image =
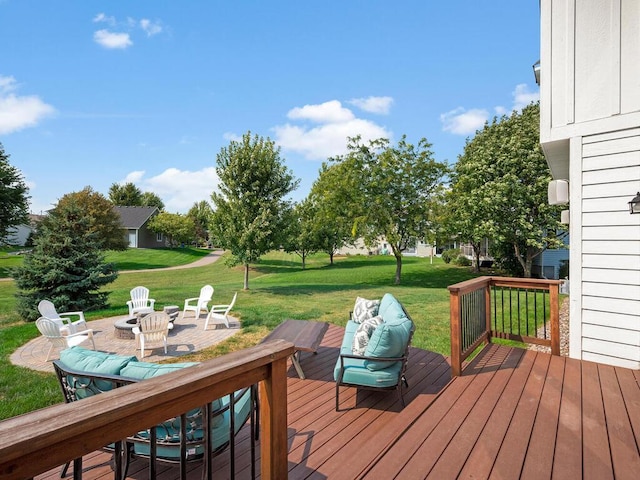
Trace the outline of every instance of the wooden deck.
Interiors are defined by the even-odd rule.
[[[640,474],[640,372],[528,351],[490,345],[464,370],[464,375],[450,382],[450,364],[445,356],[412,348],[407,376],[410,387],[405,395],[406,407],[402,409],[396,393],[361,391],[345,387],[341,391],[341,411],[335,413],[333,371],[343,330],[331,325],[316,355],[304,354],[301,360],[307,379],[299,379],[292,366],[289,371],[288,393],[289,479],[418,478],[448,479],[459,478],[538,478],[638,479]],[[84,479],[113,479],[107,453],[96,452],[84,458]],[[235,478],[250,478],[249,439],[245,427],[238,440]],[[138,459],[130,466],[129,479],[148,479],[147,461]],[[221,470],[217,478],[228,478],[228,449],[215,460]],[[170,480],[178,478],[178,468],[161,466],[158,478]],[[195,463],[189,466],[192,479],[200,478],[201,468]],[[59,469],[37,478],[59,478]]]

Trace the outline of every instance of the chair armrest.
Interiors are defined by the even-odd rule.
[[[61,317],[66,316],[78,316],[80,321],[86,322],[84,315],[82,311],[78,311],[76,312],[67,312],[59,313],[60,318]]]
[[[138,326],[132,328],[132,332],[134,335],[138,335],[140,334],[140,330]]]
[[[222,311],[226,310],[229,306],[229,304],[224,304],[226,305],[213,305],[210,307],[210,311],[215,311],[219,310]]]
[[[148,299],[150,309],[151,308],[153,308],[155,303],[155,299]]]
[[[86,335],[91,338],[93,337],[93,329],[88,329],[84,330],[67,335],[67,337],[74,337],[84,335]]]

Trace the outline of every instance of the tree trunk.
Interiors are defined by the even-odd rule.
[[[402,255],[400,252],[396,253],[394,251],[394,255],[396,259],[395,285],[399,285],[401,282],[402,260]]]
[[[480,272],[480,244],[477,244],[472,242],[473,252],[474,250],[475,262],[475,272]]]
[[[305,270],[306,260],[306,256],[304,253],[301,255],[302,263],[302,270]]]
[[[334,260],[334,256],[333,252],[331,253],[330,254],[330,265],[333,265],[334,261],[332,260]]]
[[[244,275],[244,290],[249,290],[249,264],[247,263],[245,264]]]

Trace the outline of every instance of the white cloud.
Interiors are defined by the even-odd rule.
[[[336,100],[332,100],[321,104],[311,105],[306,105],[302,107],[296,107],[292,109],[287,113],[287,117],[294,120],[309,120],[318,123],[336,123],[349,122],[355,118],[354,114],[348,109],[343,107],[340,102]]]
[[[539,100],[539,91],[531,92],[526,84],[518,84],[515,89],[512,93],[514,98],[514,102],[513,109],[519,111],[521,110],[532,102],[535,102]]]
[[[11,76],[0,76],[0,134],[7,134],[37,125],[39,121],[55,113],[54,107],[43,102],[39,97],[34,95],[28,96],[19,96],[14,93],[18,87],[15,78]]]
[[[305,158],[313,160],[325,160],[329,157],[345,154],[347,150],[347,137],[353,137],[360,135],[363,142],[379,138],[392,138],[392,132],[370,121],[353,117],[347,121],[340,121],[329,123],[314,127],[292,125],[288,123],[274,127],[276,143],[284,149],[302,154]]]
[[[128,33],[117,33],[111,32],[105,29],[101,29],[94,33],[94,41],[105,48],[112,49],[125,49],[133,45],[133,44]]]
[[[348,103],[353,105],[367,112],[379,114],[388,114],[393,103],[393,98],[387,96],[379,97],[372,96],[365,98],[359,98],[350,100]]]
[[[242,140],[242,136],[232,132],[226,132],[223,134],[223,138],[228,141],[234,141],[238,142]]]
[[[458,135],[468,135],[483,127],[484,123],[488,120],[489,116],[488,110],[478,109],[465,110],[462,106],[440,115],[440,119],[443,124],[443,130]]]
[[[185,171],[174,168],[169,168],[156,176],[145,178],[145,171],[135,171],[128,174],[122,183],[131,182],[143,191],[153,192],[161,198],[165,205],[165,209],[169,212],[186,213],[195,203],[203,200],[210,201],[211,193],[218,188],[219,180],[214,167],[209,167],[196,171]]]
[[[163,30],[160,22],[152,22],[148,19],[141,19],[140,22],[140,26],[145,33],[146,33],[148,37],[158,34]]]
[[[93,22],[96,23],[106,23],[112,26],[116,25],[116,19],[112,16],[107,16],[107,15],[103,13],[99,13],[93,18]]]
[[[496,106],[494,109],[496,115],[499,116],[507,115],[508,111],[505,107],[501,106]]]

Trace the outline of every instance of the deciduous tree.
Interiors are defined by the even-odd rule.
[[[461,235],[472,242],[486,237],[494,242],[509,245],[509,250],[513,251],[525,277],[530,277],[533,259],[547,248],[557,248],[562,246],[561,238],[556,235],[562,230],[559,208],[548,204],[547,187],[551,176],[539,143],[539,103],[529,105],[521,111],[514,111],[510,116],[496,117],[466,143],[464,150],[455,167],[452,186],[452,210],[456,216]]]
[[[447,171],[447,164],[435,161],[429,142],[423,137],[416,146],[405,141],[407,136],[403,136],[396,146],[390,146],[387,139],[379,139],[363,144],[358,137],[349,140],[348,153],[341,161],[348,165],[350,170],[358,173],[362,204],[360,217],[356,219],[355,230],[363,236],[368,244],[373,243],[384,237],[389,244],[396,260],[395,283],[400,285],[401,277],[403,252],[416,244],[417,240],[429,237],[431,225],[430,218],[431,200]]]
[[[83,190],[67,194],[62,197],[55,208],[59,209],[70,203],[77,204],[89,218],[89,231],[97,233],[96,238],[96,242],[102,242],[101,248],[109,250],[126,250],[128,245],[124,229],[121,223],[120,217],[113,207],[112,202],[108,200],[105,196],[95,191],[90,186],[86,186]]]
[[[316,210],[308,198],[303,201],[295,204],[291,212],[291,216],[287,223],[286,240],[283,242],[284,250],[291,253],[295,253],[300,256],[302,263],[302,269],[304,270],[306,266],[306,260],[309,255],[315,252],[319,249],[319,244],[317,234],[314,223],[316,216]]]
[[[161,233],[166,236],[171,247],[174,247],[182,243],[189,243],[193,240],[195,233],[195,227],[192,219],[186,215],[175,213],[161,212],[149,221],[148,225],[151,230],[157,233]]]
[[[0,244],[5,243],[9,233],[15,227],[26,222],[28,213],[28,189],[20,171],[9,163],[9,155],[5,153],[3,146],[0,142]]]
[[[215,208],[210,230],[217,244],[231,252],[230,264],[242,264],[244,268],[244,289],[248,289],[249,265],[259,260],[261,255],[280,246],[286,230],[285,220],[291,204],[286,195],[297,188],[298,182],[284,163],[280,156],[280,151],[269,138],[265,139],[247,132],[240,141],[231,141],[228,147],[223,147],[218,154],[216,171],[220,181],[219,186],[220,192],[213,192],[212,197]]]
[[[213,211],[210,204],[206,201],[195,202],[186,215],[193,221],[195,229],[196,241],[199,243],[209,241],[209,226],[212,217]]]

